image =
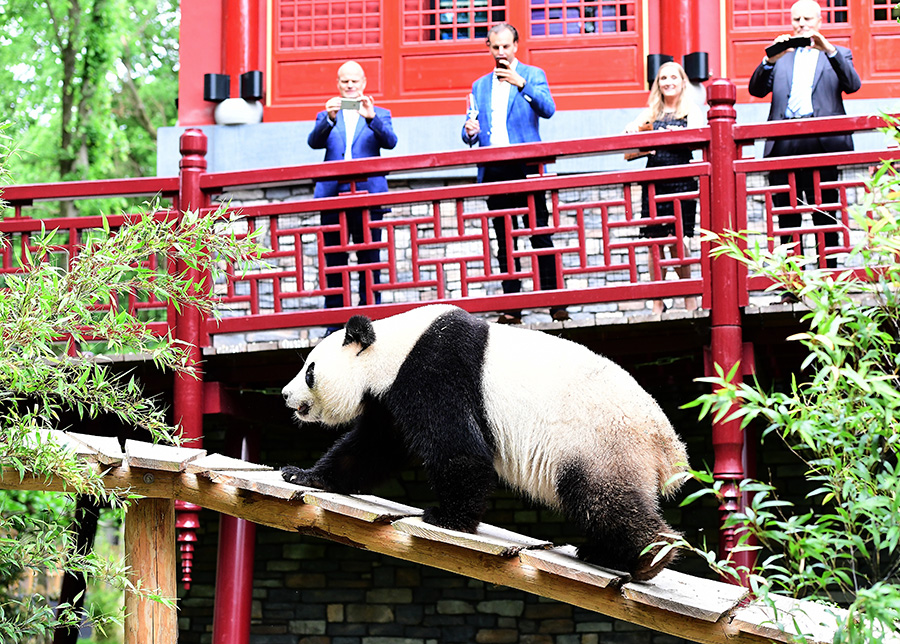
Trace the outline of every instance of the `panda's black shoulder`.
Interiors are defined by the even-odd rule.
[[[441,312],[430,321],[403,361],[394,381],[382,398],[400,427],[415,427],[419,432],[430,429],[446,431],[449,427],[461,431],[472,431],[467,419],[476,419],[475,426],[481,428],[483,440],[490,442],[483,407],[482,377],[489,336],[489,324],[460,309],[453,308]]]
[[[450,360],[453,364],[453,370],[466,365],[472,375],[480,373],[487,347],[489,332],[489,324],[462,309],[454,307],[438,314],[424,329],[404,362],[405,367],[417,372],[424,367],[431,371]]]
[[[427,327],[420,338],[420,342],[445,344],[450,343],[476,351],[482,346],[486,347],[490,324],[462,309],[454,307],[436,317]]]

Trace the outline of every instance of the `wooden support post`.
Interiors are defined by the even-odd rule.
[[[136,585],[139,579],[144,589],[157,589],[162,596],[176,598],[176,552],[174,499],[142,498],[128,508],[125,519],[125,541],[126,559],[131,568],[131,579]],[[176,610],[155,601],[140,598],[131,593],[126,593],[125,644],[176,644],[178,637]]]

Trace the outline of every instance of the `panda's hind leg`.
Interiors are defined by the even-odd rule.
[[[673,549],[654,565],[653,560],[662,546],[656,546],[643,556],[642,552],[649,544],[671,540],[671,535],[678,535],[662,518],[655,498],[649,498],[645,492],[628,480],[607,478],[594,472],[588,473],[582,462],[574,461],[562,467],[557,478],[557,491],[564,513],[585,533],[586,542],[578,548],[578,557],[587,562],[618,570],[626,570],[634,580],[647,580],[652,578],[677,557],[677,550]]]

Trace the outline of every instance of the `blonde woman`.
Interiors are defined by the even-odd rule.
[[[661,66],[651,87],[647,108],[641,112],[637,118],[626,126],[626,133],[648,130],[677,129],[689,127],[701,127],[705,121],[703,113],[688,96],[689,80],[682,66],[675,62],[667,62]],[[667,147],[656,151],[648,156],[647,168],[690,163],[693,150],[677,147]],[[694,177],[654,182],[656,197],[666,194],[696,191],[698,186]],[[696,224],[696,199],[680,199],[683,234],[685,239],[693,237]],[[667,223],[641,227],[640,236],[646,238],[655,238],[675,236],[675,223]],[[656,217],[673,217],[675,210],[673,201],[656,201]],[[651,214],[648,191],[650,183],[643,183],[642,188],[642,218],[648,218]],[[658,299],[652,301],[652,313],[659,314],[666,310],[664,302]],[[677,248],[672,244],[660,248],[661,258],[668,248],[669,257],[677,257]],[[689,278],[691,266],[674,268],[679,278]],[[697,309],[696,297],[685,297],[686,310]],[[654,255],[650,252],[649,259],[651,277],[656,271]],[[660,266],[661,276],[665,280],[667,268]]]

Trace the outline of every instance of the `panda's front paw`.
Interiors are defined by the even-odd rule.
[[[452,513],[444,511],[437,507],[430,507],[425,509],[422,518],[424,522],[444,528],[469,533],[475,533],[480,520],[476,517],[467,516],[457,513]]]
[[[312,473],[312,470],[299,468],[294,466],[283,466],[281,470],[282,477],[286,482],[301,486],[320,488],[324,487]]]

